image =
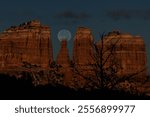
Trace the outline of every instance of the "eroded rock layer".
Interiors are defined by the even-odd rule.
[[[75,66],[75,74],[74,76],[77,80],[78,85],[82,88],[86,84],[86,80],[85,77],[91,77],[94,73],[92,65],[94,62],[93,55],[94,57],[94,50],[93,45],[94,41],[91,29],[83,27],[79,27],[76,32],[74,39],[73,54],[73,62]]]
[[[67,41],[66,40],[62,40],[61,43],[61,48],[58,54],[56,62],[58,62],[56,63],[62,66],[67,66],[68,67],[70,62],[69,57],[69,55],[67,47]]]
[[[50,38],[50,30],[48,26],[44,26],[38,21],[34,20],[26,23],[24,23],[16,27],[17,26],[13,26],[6,30],[2,33],[0,35],[0,68],[10,67],[14,67],[22,65],[23,61],[25,63],[29,63],[35,65],[43,67],[48,67],[50,62],[53,61],[52,44]]]
[[[146,58],[146,51],[144,41],[140,36],[133,36],[129,34],[125,34],[121,33],[119,31],[115,31],[111,32],[107,35],[104,37],[103,42],[103,52],[105,52],[105,54],[103,54],[103,56],[104,62],[108,56],[112,53],[105,65],[107,67],[109,67],[112,61],[115,64],[117,64],[119,68],[117,72],[119,73],[117,74],[124,76],[128,75],[132,75],[137,78],[137,77],[139,78],[135,80],[141,81],[145,81],[147,71],[146,68],[147,61]],[[97,44],[98,47],[101,48],[102,42],[102,40],[100,40]],[[114,45],[114,49],[113,51],[111,50],[112,46],[110,45]],[[109,48],[111,49],[108,49]]]
[[[88,65],[92,63],[93,49],[93,36],[91,30],[89,28],[79,27],[77,30],[74,40],[73,55],[73,60],[75,64],[84,65]]]
[[[59,52],[57,56],[56,63],[57,61],[57,64],[61,66],[60,69],[61,72],[64,76],[63,80],[64,84],[65,85],[71,87],[72,87],[73,83],[72,79],[73,77],[73,72],[70,66],[70,61],[67,45],[67,40],[63,39],[61,42],[61,47]]]

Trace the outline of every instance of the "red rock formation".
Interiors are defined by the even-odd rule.
[[[56,63],[64,67],[68,67],[70,62],[69,57],[69,55],[67,47],[67,40],[62,40],[61,43],[61,48],[58,54],[56,62],[58,62]]]
[[[0,69],[9,68],[14,68],[22,66],[23,62],[33,65],[41,66],[43,68],[48,68],[49,65],[53,60],[52,45],[50,37],[50,31],[49,27],[41,25],[40,21],[32,21],[20,25],[16,27],[14,26],[8,29],[0,34]],[[119,32],[112,32],[105,36],[104,47],[105,51],[109,45],[119,40],[115,48],[115,57],[117,61],[121,65],[122,69],[119,70],[118,75],[126,75],[135,73],[140,71],[146,67],[146,52],[144,42],[142,38],[138,36],[132,36],[128,34],[123,34]],[[93,41],[93,36],[91,30],[88,28],[82,27],[78,28],[74,39],[73,54],[73,61],[82,75],[89,76],[93,74],[93,69],[91,65],[95,62],[93,58],[94,54]],[[64,84],[71,84],[72,80],[71,78],[76,77],[76,81],[81,83],[80,86],[84,86],[84,82],[83,77],[73,72],[72,68],[70,68],[70,61],[67,46],[67,40],[62,40],[61,44],[61,48],[58,54],[56,62],[62,66],[61,71],[64,75]],[[142,72],[139,76],[139,81],[144,81],[146,77],[146,71]],[[96,44],[100,49],[101,41]],[[111,65],[110,64],[110,60],[108,60],[107,66]],[[110,52],[105,52],[106,54],[105,59]]]
[[[75,64],[84,65],[88,65],[92,63],[93,49],[92,45],[93,43],[93,36],[91,30],[89,28],[85,28],[81,27],[79,28],[78,28],[76,33],[74,41],[73,54],[73,60]]]
[[[73,83],[72,81],[73,75],[72,70],[70,66],[70,62],[69,55],[67,47],[67,40],[63,39],[61,42],[61,48],[59,52],[56,60],[57,64],[61,65],[60,72],[64,74],[64,83],[66,86],[70,86],[70,88],[73,84],[71,83]]]
[[[86,77],[90,77],[93,73],[92,69],[91,64],[93,64],[94,60],[93,62],[93,56],[94,52],[93,47],[93,36],[91,30],[89,28],[79,27],[77,30],[74,40],[73,53],[73,63],[75,64],[75,68],[78,73],[73,76],[77,79],[76,81],[80,88],[84,87],[86,83],[86,78],[85,80],[84,76]]]
[[[0,35],[0,66],[1,68],[8,67],[12,67],[19,66],[23,63],[21,62],[26,62],[32,64],[43,67],[47,67],[49,66],[49,62],[53,61],[52,44],[51,45],[50,34],[50,30],[48,26],[42,26],[40,22],[35,20],[30,22],[24,23],[17,27],[13,26],[2,33]]]
[[[140,36],[133,36],[129,34],[124,34],[119,32],[113,31],[115,32],[110,32],[109,34],[104,37],[104,44],[103,42],[104,47],[103,51],[105,51],[105,54],[103,59],[106,60],[107,56],[110,54],[110,50],[106,51],[107,47],[111,47],[109,46],[113,43],[116,43],[115,48],[114,55],[111,56],[106,65],[106,66],[110,66],[110,62],[113,60],[109,60],[114,56],[114,60],[112,61],[117,61],[116,65],[117,64],[119,64],[121,68],[119,69],[118,74],[122,76],[128,75],[131,74],[137,73],[137,75],[135,75],[137,81],[144,81],[146,78],[147,73],[146,66],[147,61],[146,60],[146,51],[144,41]],[[103,41],[99,41],[97,44],[98,47],[101,48],[101,42]],[[146,69],[145,70],[145,71],[142,70]],[[141,72],[142,71],[144,72]]]

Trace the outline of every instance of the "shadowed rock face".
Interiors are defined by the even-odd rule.
[[[113,31],[115,32],[110,32],[109,34],[104,37],[104,41],[103,42],[105,54],[103,59],[105,60],[108,55],[110,54],[110,50],[109,49],[106,53],[106,48],[112,43],[116,43],[115,48],[114,55],[111,56],[115,56],[113,61],[117,60],[117,64],[119,64],[121,68],[119,69],[118,74],[123,76],[126,75],[130,74],[139,73],[136,75],[140,78],[136,79],[138,81],[144,81],[146,77],[147,73],[146,66],[147,62],[146,57],[146,51],[144,41],[140,36],[133,36],[129,34],[124,34],[117,31]],[[102,43],[101,39],[97,44],[98,47],[101,48],[101,41]],[[108,63],[107,61],[106,66],[109,66],[110,62],[108,59]],[[141,72],[142,71],[144,72]]]
[[[41,25],[41,23],[40,22],[35,20],[30,22],[24,23],[18,26],[17,27],[13,26],[2,33],[0,35],[0,68],[9,67],[19,66],[23,63],[21,62],[26,62],[32,64],[43,67],[48,67],[50,62],[53,61],[52,44],[50,38],[50,31],[49,27]]]

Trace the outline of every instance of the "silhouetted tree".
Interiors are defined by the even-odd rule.
[[[106,40],[105,36],[107,36],[103,34],[101,35],[100,36],[100,42],[98,46],[97,43],[91,43],[91,47],[93,48],[94,54],[91,53],[91,57],[93,61],[93,63],[88,65],[91,67],[91,71],[93,71],[94,75],[92,76],[88,75],[84,75],[82,72],[84,71],[78,69],[78,65],[77,67],[76,64],[72,64],[72,68],[73,67],[75,72],[80,76],[87,80],[88,84],[87,86],[100,88],[102,89],[109,88],[113,89],[114,88],[119,84],[126,81],[130,81],[133,77],[135,77],[146,70],[146,68],[141,69],[141,70],[134,73],[129,74],[125,75],[118,75],[118,74],[122,68],[122,64],[118,58],[116,54],[116,51],[117,45],[120,40],[120,39],[113,37],[106,41]],[[90,61],[89,62],[90,64]]]

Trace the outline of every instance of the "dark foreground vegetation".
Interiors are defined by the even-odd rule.
[[[64,100],[79,99],[83,100],[82,99],[88,100],[86,99],[94,99],[98,100],[103,99],[120,99],[150,99],[150,98],[143,95],[133,94],[132,94],[128,92],[120,91],[116,90],[102,89],[97,90],[87,91],[83,89],[73,90],[75,89],[70,89],[70,88],[59,85],[57,86],[48,85],[42,86],[37,86],[35,87],[32,83],[31,78],[23,79],[17,79],[13,76],[11,77],[7,75],[3,74],[0,74],[0,99],[13,99],[21,100],[26,99],[24,100],[31,99],[37,100],[41,99],[44,100],[56,99]]]

